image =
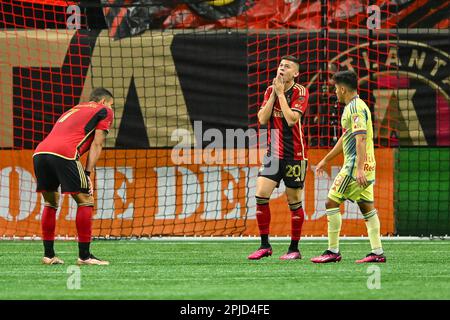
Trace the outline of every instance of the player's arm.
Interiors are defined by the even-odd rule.
[[[270,91],[270,95],[266,90],[265,98],[260,110],[258,113],[258,119],[260,123],[260,124],[265,125],[267,124],[272,114],[273,107],[276,97],[272,86],[272,88]]]
[[[278,96],[279,102],[284,116],[286,120],[288,125],[291,127],[295,125],[300,119],[301,115],[299,112],[293,111],[291,109],[288,105],[284,92],[282,94]]]
[[[316,167],[316,174],[320,176],[323,174],[323,170],[327,163],[343,152],[343,135],[341,135],[341,136],[331,151],[320,161]]]
[[[93,170],[99,158],[105,142],[107,132],[100,129],[95,130],[95,135],[90,148],[88,155],[85,169],[85,173],[88,180],[89,186],[89,193],[92,197],[93,193],[93,186],[92,182],[90,178],[90,174]]]
[[[107,133],[103,130],[98,129],[96,130],[95,131],[95,135],[91,145],[87,159],[85,171],[92,172],[99,158],[105,142]]]
[[[300,119],[301,114],[298,112],[291,110],[291,109],[288,104],[287,100],[284,93],[284,83],[281,77],[277,78],[274,79],[274,90],[278,98],[280,106],[287,123],[290,127],[294,126]]]
[[[330,161],[343,152],[343,135],[341,135],[341,136],[334,147],[333,148],[323,159],[322,161],[328,162],[329,161]]]
[[[359,185],[363,187],[367,186],[368,182],[364,172],[364,165],[366,158],[366,143],[367,135],[366,137],[367,127],[367,117],[366,112],[368,111],[359,105],[356,105],[356,111],[351,116],[351,122],[352,134],[355,138],[356,142],[356,166],[357,164],[356,173],[356,180]]]
[[[359,185],[363,187],[366,187],[368,183],[367,179],[364,172],[364,165],[366,157],[366,134],[359,134],[355,136],[356,141],[357,167],[356,176],[356,180]]]

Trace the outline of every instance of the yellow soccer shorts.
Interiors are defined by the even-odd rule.
[[[328,198],[340,204],[346,200],[349,200],[353,202],[374,202],[373,181],[369,181],[370,185],[365,188],[361,187],[356,181],[356,180],[347,174],[346,172],[340,171],[336,177],[330,189],[328,194]]]

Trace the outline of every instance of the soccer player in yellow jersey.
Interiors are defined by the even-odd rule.
[[[376,165],[374,153],[372,121],[370,111],[366,104],[359,97],[357,93],[357,75],[351,71],[337,72],[333,77],[335,84],[337,97],[339,101],[346,104],[341,119],[343,133],[335,146],[319,163],[316,168],[316,174],[323,175],[323,171],[329,161],[334,158],[342,152],[344,153],[344,165],[336,177],[328,194],[326,205],[326,211],[328,222],[328,249],[321,255],[310,260],[315,263],[339,262],[342,258],[339,249],[339,236],[342,220],[339,207],[345,200],[356,201],[364,217],[372,250],[365,258],[356,261],[357,263],[378,262],[386,262],[386,258],[383,253],[380,237],[380,223],[374,204],[373,186],[375,179],[375,171]]]

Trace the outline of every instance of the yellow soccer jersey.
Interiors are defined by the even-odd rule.
[[[358,134],[366,134],[366,157],[364,165],[364,169],[368,181],[375,181],[375,170],[376,164],[374,152],[373,133],[371,114],[369,109],[363,100],[356,96],[345,107],[341,119],[341,123],[343,130],[343,143],[344,163],[342,171],[354,178],[356,177],[357,154],[356,151],[356,140],[355,136]]]

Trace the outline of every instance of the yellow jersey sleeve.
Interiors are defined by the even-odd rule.
[[[361,99],[354,107],[350,109],[351,113],[350,115],[351,131],[353,135],[362,134],[366,134],[367,130],[368,120],[367,111],[367,107],[361,103]]]

